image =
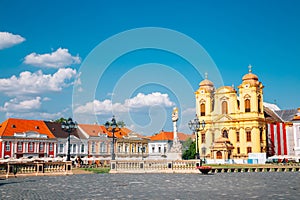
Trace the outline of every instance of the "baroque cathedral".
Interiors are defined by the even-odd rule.
[[[256,75],[252,73],[251,66],[249,66],[249,72],[242,77],[242,82],[238,87],[238,92],[232,86],[223,86],[216,89],[213,82],[208,79],[206,74],[205,78],[199,85],[199,89],[195,92],[196,104],[196,113],[200,121],[204,120],[206,124],[205,129],[198,132],[197,138],[199,150],[201,156],[210,159],[247,159],[249,153],[263,153],[267,151],[266,133],[263,102],[263,89],[264,87]]]

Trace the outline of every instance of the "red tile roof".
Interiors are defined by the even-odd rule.
[[[300,120],[300,115],[296,115],[298,116],[294,116],[293,120]]]
[[[128,136],[129,133],[132,132],[130,129],[123,127],[124,128],[120,128],[116,129],[115,133],[114,133],[116,138],[123,138],[123,136]],[[106,131],[106,134],[110,137],[112,137],[112,133],[110,129],[109,131]],[[103,128],[105,129],[104,125]]]
[[[150,140],[153,141],[160,141],[169,140],[173,140],[174,134],[173,136],[173,132],[169,132],[161,131],[161,132],[157,134],[150,137]],[[192,135],[190,135],[179,132],[178,134],[177,132],[178,137],[180,141],[185,141],[189,138],[192,138]]]
[[[100,135],[97,135],[100,133],[101,134],[105,133],[106,135],[107,130],[106,132],[105,128],[103,129],[100,125],[96,124],[79,124],[78,126],[86,133],[90,136],[92,137],[96,137]]]
[[[83,129],[87,134],[93,137],[98,136],[98,133],[103,133],[107,135],[108,137],[112,137],[112,133],[110,128],[108,131],[107,131],[105,127],[106,126],[94,124],[93,125],[87,124],[79,124],[79,127]],[[123,138],[123,136],[128,136],[129,133],[132,132],[130,129],[124,127],[122,128],[117,128],[115,132],[115,137],[118,138]]]
[[[14,133],[23,133],[31,131],[41,133],[39,134],[44,134],[48,136],[48,138],[55,138],[55,137],[48,128],[44,122],[45,121],[37,120],[31,120],[21,119],[9,118],[1,124],[0,125],[0,136],[3,137],[13,137],[14,135]]]

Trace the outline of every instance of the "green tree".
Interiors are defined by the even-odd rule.
[[[183,149],[182,159],[188,160],[189,159],[195,159],[196,153],[195,141],[194,141],[190,138],[183,143],[183,147],[182,151]]]
[[[55,120],[55,122],[61,123],[66,121],[68,120],[62,117],[60,118]]]
[[[124,121],[118,121],[116,122],[118,127],[121,128],[125,127],[126,125]],[[110,126],[111,126],[111,122],[109,121],[108,121]],[[105,125],[105,124],[106,123],[102,124]]]
[[[122,128],[126,126],[125,122],[123,121],[118,121],[117,123],[118,127],[121,127]]]

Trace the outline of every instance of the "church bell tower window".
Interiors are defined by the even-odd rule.
[[[205,105],[203,102],[200,106],[200,112],[201,116],[205,116]]]

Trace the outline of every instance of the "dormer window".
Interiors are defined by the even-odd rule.
[[[16,128],[16,125],[13,124],[11,127],[14,128]]]
[[[39,126],[35,126],[36,129],[39,129]]]

